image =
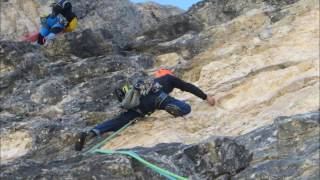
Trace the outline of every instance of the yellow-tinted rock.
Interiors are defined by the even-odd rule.
[[[18,132],[8,133],[3,133],[1,134],[0,149],[1,153],[0,154],[1,163],[5,163],[19,157],[24,155],[31,149],[32,139],[32,138],[28,132],[24,131],[16,131]]]
[[[167,53],[169,54],[164,54],[156,57],[156,62],[155,67],[172,67],[178,64],[183,58],[176,53]]]
[[[210,48],[193,58],[190,68],[184,74],[184,79],[193,82],[206,92],[217,97],[219,103],[214,107],[210,107],[203,101],[188,93],[177,91],[171,95],[188,102],[192,105],[192,112],[184,118],[174,118],[164,111],[160,111],[132,126],[119,137],[108,144],[105,148],[126,148],[138,146],[151,146],[165,142],[174,142],[195,143],[214,135],[221,136],[231,136],[244,134],[262,126],[272,123],[277,116],[287,116],[319,110],[319,5],[313,0],[303,0],[295,4],[289,6],[282,11],[288,15],[276,23],[271,23],[267,15],[260,10],[253,10],[223,25],[211,27],[201,33],[206,33],[215,39]]]

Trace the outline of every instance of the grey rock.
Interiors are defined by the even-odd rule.
[[[151,9],[155,17],[146,12],[147,5],[143,5],[141,12],[137,10],[135,5],[126,0],[112,1],[100,1],[96,3],[89,3],[82,1],[73,1],[77,14],[83,19],[78,31],[60,36],[49,48],[37,48],[27,43],[0,41],[0,61],[1,65],[0,84],[0,132],[12,133],[26,130],[33,138],[27,154],[9,163],[0,165],[1,169],[0,175],[1,179],[165,179],[158,174],[125,155],[94,155],[86,156],[73,150],[75,135],[81,131],[89,130],[95,124],[104,120],[118,112],[116,99],[112,93],[114,89],[138,76],[145,75],[147,70],[153,67],[154,55],[171,52],[177,52],[187,60],[199,53],[211,42],[219,37],[209,37],[204,30],[208,26],[224,23],[254,8],[263,8],[273,23],[287,15],[281,10],[285,5],[296,2],[294,0],[272,1],[225,1],[208,0],[200,2],[184,13],[166,17],[162,12],[176,12],[168,8]],[[158,145],[151,148],[136,147],[132,149],[149,161],[189,179],[315,179],[319,176],[319,111],[288,117],[279,117],[275,123],[239,137],[213,137],[204,142],[188,145],[175,143]],[[258,35],[262,39],[268,39],[272,34],[267,30]],[[48,5],[48,0],[35,0],[42,5]],[[102,139],[88,142],[87,149]],[[6,7],[11,3],[6,2]]]
[[[233,173],[239,171],[249,165],[251,155],[243,146],[239,146],[233,141],[229,139],[221,139],[197,145],[169,144],[162,144],[150,149],[142,148],[137,148],[134,150],[139,152],[143,158],[180,175],[193,179],[210,179],[226,173]],[[40,177],[45,178],[67,177],[75,179],[86,177],[90,179],[95,179],[91,176],[98,178],[127,179],[135,179],[139,178],[150,179],[164,179],[160,175],[140,164],[128,157],[121,155],[92,155],[88,156],[76,155],[63,160],[52,161],[47,163],[43,162],[37,162],[29,160],[20,161],[3,167],[4,171],[1,173],[1,177],[5,179],[12,177],[20,178],[21,177],[32,179]],[[235,157],[239,154],[243,155]],[[68,173],[64,173],[67,169]]]
[[[80,32],[75,32],[64,34],[56,39],[50,47],[45,46],[43,49],[45,51],[51,56],[66,56],[71,54],[78,57],[83,58],[104,55],[113,52],[113,46],[116,46],[112,39],[112,36],[109,31],[103,30],[96,30],[94,31],[90,29],[85,30]]]
[[[137,3],[136,6],[139,13],[141,17],[142,24],[144,31],[150,30],[151,29],[164,19],[175,15],[182,14],[184,11],[176,7],[167,5],[168,6],[158,4],[154,2],[150,1],[150,2],[141,3]]]
[[[235,176],[234,179],[280,179],[284,178],[297,179],[316,179],[319,175],[320,170],[319,166],[320,128],[319,130],[320,116],[319,112],[310,113],[288,117],[278,117],[273,125],[261,128],[243,136],[236,138],[237,142],[244,145],[253,152],[253,160],[251,163],[250,167]]]
[[[298,179],[316,179],[319,174],[319,157],[319,112],[315,112],[289,117],[279,117],[272,125],[266,126],[247,134],[235,138],[213,137],[199,144],[187,145],[178,143],[164,144],[160,144],[151,148],[147,148],[137,147],[129,150],[135,151],[143,158],[157,165],[170,171],[190,179],[279,179],[283,178]],[[59,177],[77,179],[83,178],[94,179],[101,179],[105,178],[118,179],[165,179],[160,175],[132,159],[123,155],[84,155],[73,152],[69,147],[72,141],[72,135],[60,135],[65,133],[65,129],[77,121],[77,117],[73,117],[69,116],[70,121],[75,121],[60,125],[56,122],[48,121],[42,125],[33,127],[33,129],[42,129],[41,133],[36,135],[34,146],[38,146],[32,152],[16,161],[1,166],[2,171],[0,175],[2,179],[20,178],[35,179],[40,178],[55,179]],[[67,119],[59,121],[62,123]]]
[[[60,101],[62,100],[63,93],[64,89],[62,88],[65,86],[58,81],[56,80],[51,80],[41,85],[36,91],[36,92],[31,95],[31,99],[35,102],[37,103],[50,104],[55,104]]]
[[[127,46],[131,46],[129,48],[139,52],[149,52],[155,54],[160,52],[164,52],[166,50],[161,50],[162,47],[158,48],[157,49],[157,45],[164,42],[171,41],[180,37],[187,33],[197,32],[201,31],[203,27],[201,23],[191,16],[187,14],[172,16],[162,21],[156,26],[152,29],[144,33],[143,36],[140,36],[131,42],[132,43]],[[168,49],[170,48],[172,47],[168,47]]]
[[[207,27],[213,29],[219,25],[225,23],[253,9],[260,9],[268,15],[272,23],[278,21],[287,15],[281,10],[287,7],[285,6],[296,2],[296,0],[280,1],[255,0],[239,1],[231,1],[225,0],[221,1],[215,0],[205,0],[197,3],[184,13],[169,17],[161,21],[157,25],[145,32],[140,36],[136,37],[132,42],[127,45],[127,48],[139,52],[147,52],[156,55],[174,52],[179,52],[186,60],[190,59],[201,52],[208,47],[208,45],[225,38],[220,37],[219,35],[215,36],[211,34],[210,35],[206,34]],[[266,38],[270,37],[270,32],[264,32],[261,36],[261,38]]]
[[[234,1],[225,0],[221,1],[217,0],[205,0],[197,3],[192,6],[186,13],[192,14],[198,18],[207,26],[217,25],[228,21],[246,12],[251,9],[256,9],[270,7],[270,6],[279,9],[284,6],[290,4],[297,2],[299,0],[282,0],[278,1],[274,0],[232,0]]]
[[[109,111],[115,107],[116,99],[113,94],[114,89],[127,81],[133,75],[145,71],[145,69],[152,67],[154,60],[152,56],[140,54],[130,53],[123,55],[114,54],[93,57],[84,59],[69,54],[65,54],[56,52],[56,55],[49,56],[48,51],[35,48],[25,43],[16,42],[16,43],[3,41],[1,44],[1,63],[8,67],[8,71],[0,74],[0,89],[1,111],[23,116],[38,116],[48,118],[55,118],[64,114],[83,112]],[[20,120],[20,118],[11,117],[2,119],[3,124],[7,126]],[[96,54],[93,51],[91,57]],[[79,50],[79,52],[86,53],[83,51]]]
[[[95,32],[101,29],[110,31],[113,34],[119,34],[126,37],[130,36],[134,34],[141,33],[147,28],[151,26],[155,23],[155,19],[146,19],[150,16],[150,12],[146,8],[142,8],[146,5],[137,6],[128,0],[112,0],[96,1],[92,2],[83,0],[70,0],[73,5],[73,10],[80,20],[76,31],[80,32],[89,29]],[[15,39],[19,40],[21,36],[27,34],[36,30],[39,25],[39,18],[41,14],[50,13],[49,5],[53,2],[49,0],[32,0],[25,3],[21,2],[3,1],[1,3],[2,9],[1,13],[2,17],[2,22],[0,39],[12,40]],[[175,14],[180,11],[176,8],[158,5],[154,5],[151,7],[155,7],[154,13],[161,19],[162,17]]]

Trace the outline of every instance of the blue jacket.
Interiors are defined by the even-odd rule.
[[[48,30],[49,29],[57,27],[61,28],[65,28],[66,23],[67,23],[65,19],[62,15],[56,15],[50,14],[52,15],[47,16],[46,21],[42,24],[46,26],[47,26]]]

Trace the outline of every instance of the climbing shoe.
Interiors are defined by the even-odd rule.
[[[76,151],[80,151],[82,150],[85,143],[86,137],[87,137],[87,133],[86,132],[82,132],[78,134],[76,138],[75,149]]]

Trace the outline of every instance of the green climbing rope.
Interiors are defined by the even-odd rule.
[[[93,152],[107,154],[120,154],[127,155],[135,159],[141,163],[152,169],[162,175],[168,178],[168,179],[179,180],[188,180],[187,178],[183,177],[182,177],[164,169],[157,166],[147,161],[139,156],[139,155],[132,151],[122,151],[104,150],[98,149]]]
[[[86,152],[85,153],[85,154],[89,153],[93,153],[112,154],[120,154],[127,155],[135,159],[141,163],[145,165],[161,175],[169,179],[170,180],[188,180],[187,178],[183,177],[166,170],[155,165],[147,161],[141,157],[136,153],[132,151],[120,151],[108,150],[98,149],[101,147],[106,144],[106,143],[112,139],[118,134],[123,131],[133,123],[136,121],[131,121],[114,133],[101,142],[94,146]]]
[[[115,137],[116,135],[123,131],[128,127],[136,121],[131,121],[128,123],[120,129],[115,132],[106,138],[106,139],[94,146],[85,153],[85,154],[90,153],[94,153],[92,152],[96,150],[97,149],[98,149],[104,145],[109,141]]]

